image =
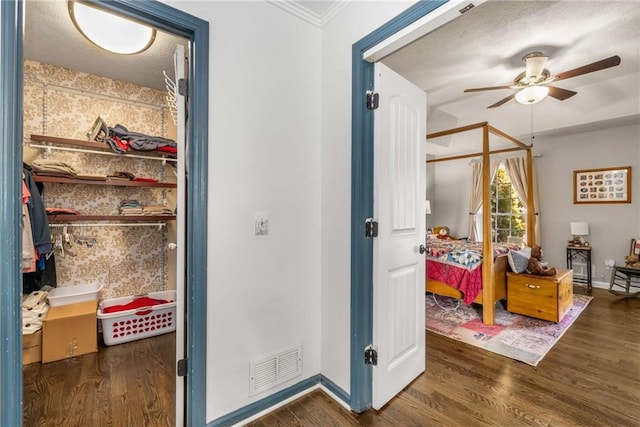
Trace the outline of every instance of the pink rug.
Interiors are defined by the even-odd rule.
[[[496,318],[495,325],[483,325],[482,320],[482,308],[478,305],[465,305],[457,300],[445,297],[437,296],[435,302],[432,294],[425,294],[426,314],[425,325],[427,330],[531,365],[536,366],[567,330],[593,298],[585,295],[574,295],[574,302],[572,307],[559,324],[507,312],[501,304],[496,304]]]

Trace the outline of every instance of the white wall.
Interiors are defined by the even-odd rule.
[[[434,163],[434,188],[435,196],[431,204],[432,214],[429,219],[429,223],[433,226],[448,226],[453,237],[460,238],[468,237],[469,225],[469,197],[472,175],[469,159],[461,159]]]
[[[322,373],[342,389],[350,393],[350,243],[351,183],[351,81],[352,45],[403,11],[413,3],[400,1],[364,2],[357,1],[352,3],[324,27],[322,33],[322,150],[321,154],[322,200],[321,214],[322,228],[322,249],[321,258],[322,292],[321,316],[322,320]]]
[[[208,21],[210,25],[210,41],[209,206],[207,358],[207,420],[213,420],[320,372],[320,104],[320,30],[266,2],[225,2],[179,1],[172,6]],[[303,375],[250,399],[249,394],[249,359],[289,348],[299,344],[303,345]],[[269,212],[270,228],[268,236],[254,237],[254,214],[257,210]]]
[[[553,138],[537,137],[534,144],[535,152],[543,155],[536,160],[540,200],[541,242],[543,246],[545,258],[550,264],[564,267],[566,263],[566,242],[571,239],[569,222],[574,221],[585,221],[589,223],[590,235],[586,238],[592,246],[592,262],[595,267],[594,281],[609,283],[610,273],[604,269],[604,260],[613,259],[619,264],[624,264],[624,257],[628,254],[631,237],[640,237],[640,124]],[[577,205],[573,204],[573,170],[605,168],[620,166],[632,166],[632,204],[597,204]]]
[[[595,132],[579,133],[561,137],[551,137],[539,136],[535,138],[534,153],[542,156],[534,159],[537,171],[540,205],[541,244],[544,250],[545,260],[553,266],[566,267],[566,242],[571,239],[569,222],[574,221],[587,221],[590,226],[590,235],[586,238],[592,246],[592,263],[595,268],[593,281],[608,283],[611,273],[604,268],[604,260],[613,259],[619,264],[623,264],[624,257],[628,252],[631,237],[640,236],[640,143],[640,124],[613,128]],[[468,228],[468,199],[471,177],[469,159],[447,162],[435,163],[435,197],[431,204],[432,212],[430,223],[434,225],[448,225],[455,236],[466,236]],[[573,205],[573,170],[605,168],[620,166],[632,166],[632,204],[603,204]]]

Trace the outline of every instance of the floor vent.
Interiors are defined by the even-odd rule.
[[[278,353],[253,359],[250,362],[250,396],[258,394],[299,375],[302,373],[302,346],[298,346]]]

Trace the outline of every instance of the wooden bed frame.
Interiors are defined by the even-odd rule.
[[[508,269],[507,255],[504,255],[497,258],[493,265],[493,279],[491,283],[493,284],[493,297],[494,303],[503,299],[506,298],[506,272]],[[446,283],[431,279],[426,279],[426,291],[439,295],[450,297],[462,300],[464,297],[461,291],[448,285]],[[477,304],[483,304],[483,292],[482,290],[473,302]]]
[[[482,226],[483,236],[491,236],[490,187],[491,183],[490,168],[490,155],[495,154],[522,150],[526,150],[527,188],[527,243],[529,247],[535,245],[535,211],[533,194],[532,159],[532,147],[513,137],[493,127],[485,122],[428,134],[426,138],[431,139],[482,128],[482,152],[429,160],[426,163],[431,163],[477,157],[482,157],[482,175],[483,201],[482,206],[483,222]],[[493,325],[495,321],[495,303],[506,297],[506,274],[508,262],[506,256],[500,256],[493,262],[482,262],[482,274],[483,290],[473,302],[483,304],[483,324]],[[426,280],[426,290],[435,294],[462,299],[461,292],[442,282],[431,280]],[[513,143],[517,147],[491,150],[489,140],[489,132]],[[493,259],[493,246],[490,239],[483,239],[483,260]]]

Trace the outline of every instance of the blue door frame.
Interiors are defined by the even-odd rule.
[[[104,2],[90,0],[104,8],[132,17],[167,32],[189,39],[190,65],[189,69],[190,91],[188,111],[186,162],[188,174],[186,191],[188,195],[186,213],[186,318],[185,351],[188,359],[185,395],[185,426],[197,426],[206,425],[206,332],[207,184],[209,23],[157,1],[115,0]],[[20,194],[22,163],[23,32],[24,4],[22,0],[2,0],[0,6],[0,180],[0,240],[0,249],[0,426],[22,426],[22,355],[21,310],[20,229],[21,219],[20,198],[14,195]]]
[[[373,217],[373,167],[374,163],[373,136],[373,111],[366,109],[366,91],[374,89],[374,79],[373,64],[363,60],[364,53],[370,49],[447,2],[448,0],[419,2],[354,44],[352,48],[352,158],[351,245],[351,351],[350,406],[352,410],[359,413],[371,407],[372,399],[372,366],[364,364],[364,348],[372,343],[373,327],[373,284],[372,280],[373,254],[373,240],[364,236],[365,219]]]

